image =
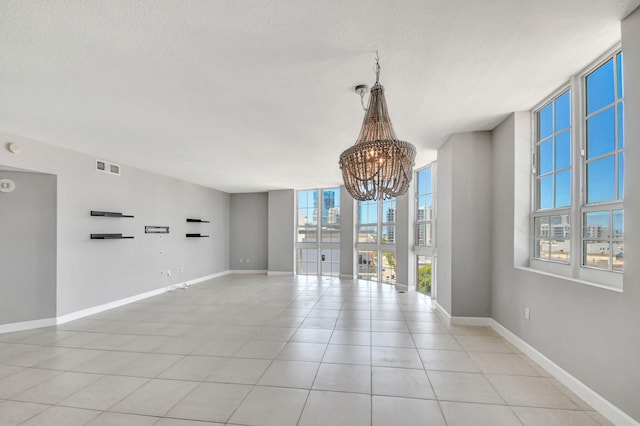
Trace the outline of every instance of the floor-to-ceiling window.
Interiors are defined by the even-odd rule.
[[[435,214],[433,175],[434,166],[430,165],[416,171],[415,178],[415,198],[416,202],[415,221],[415,238],[414,251],[416,258],[416,290],[428,295],[432,295],[435,260],[434,228]]]
[[[396,198],[387,200],[373,201],[359,201],[357,209],[356,241],[357,263],[357,278],[365,280],[378,281],[394,285],[396,281]]]
[[[297,228],[296,251],[296,274],[301,275],[314,275],[339,276],[340,270],[340,188],[327,188],[325,189],[318,189],[297,191]]]

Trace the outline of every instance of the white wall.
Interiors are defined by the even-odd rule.
[[[57,316],[63,315],[189,280],[229,270],[229,194],[122,165],[121,177],[95,171],[95,157],[64,149],[0,131],[0,165],[55,175],[57,179]],[[134,215],[134,219],[98,218],[89,216],[91,210],[114,211]],[[90,240],[90,233],[121,233],[135,236],[133,240]],[[144,233],[144,225],[170,226],[170,234],[161,236]],[[12,154],[3,147],[9,140],[22,146],[21,154]],[[195,225],[186,223],[186,217],[204,218],[212,223]],[[199,232],[209,234],[212,238],[185,238],[186,232]],[[166,275],[168,270],[173,271],[171,276]],[[0,244],[7,243],[0,238]]]

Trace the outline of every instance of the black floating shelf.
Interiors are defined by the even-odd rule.
[[[91,239],[132,239],[135,237],[131,236],[124,236],[121,234],[91,234]]]
[[[94,211],[91,211],[91,216],[110,217],[132,218],[135,217],[132,215],[124,215],[123,213],[117,212]]]
[[[207,235],[202,235],[198,233],[188,233],[187,232],[186,237],[191,238],[207,238],[211,236]]]
[[[198,219],[188,218],[187,217],[186,222],[203,223],[210,223],[209,221]]]

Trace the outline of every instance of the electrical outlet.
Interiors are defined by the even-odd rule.
[[[526,320],[530,320],[530,309],[529,307],[525,307],[525,314],[524,312],[525,318]]]
[[[168,270],[167,273],[168,276],[171,276],[171,270]]]

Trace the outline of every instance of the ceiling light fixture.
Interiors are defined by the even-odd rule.
[[[406,193],[412,178],[412,170],[416,153],[415,147],[409,143],[398,139],[393,128],[390,120],[384,95],[384,88],[379,82],[380,71],[379,58],[376,51],[376,81],[370,92],[369,102],[362,125],[360,133],[354,145],[343,152],[340,156],[339,162],[346,188],[353,198],[360,201],[369,200],[389,199]],[[363,85],[357,85],[355,90],[361,97],[361,101],[364,107],[363,99],[367,86]]]

